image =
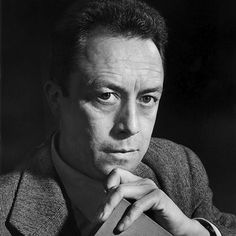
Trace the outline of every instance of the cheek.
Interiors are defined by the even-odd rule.
[[[153,113],[142,117],[141,123],[142,125],[141,130],[142,128],[143,135],[148,136],[150,136],[151,135],[155,124],[157,111],[153,111],[155,112],[151,112]]]
[[[105,141],[109,138],[109,133],[111,128],[110,127],[109,122],[106,121],[106,119],[91,119],[89,123],[89,127],[88,130],[91,141],[92,142],[97,146]]]
[[[60,125],[63,132],[66,133],[66,136],[71,138],[75,138],[78,136],[85,136],[86,127],[88,127],[88,120],[87,116],[76,107],[76,105],[74,105],[69,107],[69,106],[64,109],[62,113]]]
[[[89,136],[91,137],[91,141],[94,142],[100,143],[104,141],[104,139],[107,139],[112,128],[113,124],[113,115],[111,114],[105,114],[102,112],[94,108],[89,106],[85,106],[83,109],[83,113],[86,118],[86,120],[85,118],[87,124],[83,127],[87,127],[87,131],[89,132]]]
[[[144,155],[149,145],[149,144],[153,130],[155,124],[156,118],[156,112],[155,112],[150,116],[144,116],[141,121],[141,133],[140,131],[141,139],[141,146],[140,146],[142,150],[142,154]]]

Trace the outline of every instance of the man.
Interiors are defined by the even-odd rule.
[[[212,193],[208,186],[207,176],[201,162],[192,151],[185,147],[165,140],[151,138],[163,86],[164,72],[163,68],[164,56],[164,49],[167,39],[166,27],[163,19],[158,12],[141,1],[129,0],[118,1],[114,0],[92,0],[82,6],[77,2],[68,10],[64,18],[58,25],[54,34],[54,45],[52,69],[52,80],[45,83],[45,91],[52,111],[59,123],[58,131],[53,134],[49,141],[38,148],[25,165],[13,173],[1,177],[1,221],[0,229],[1,235],[94,235],[103,223],[107,221],[114,210],[125,197],[133,203],[117,224],[116,229],[119,233],[128,230],[143,212],[147,212],[150,217],[173,235],[236,235],[236,216],[219,212],[212,204]]]

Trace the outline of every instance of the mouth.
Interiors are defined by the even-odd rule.
[[[138,153],[138,149],[111,149],[104,151],[109,157],[108,159],[113,162],[117,162],[118,165],[124,165],[126,162],[126,164],[131,161],[132,161],[136,158],[137,158]]]
[[[104,152],[109,153],[119,153],[123,154],[128,153],[136,152],[139,150],[137,149],[105,149]]]

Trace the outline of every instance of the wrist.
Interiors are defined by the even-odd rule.
[[[185,226],[185,230],[184,230],[183,234],[179,235],[180,236],[210,236],[210,235],[209,231],[196,220],[194,219],[189,219]]]

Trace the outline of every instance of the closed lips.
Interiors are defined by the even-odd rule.
[[[117,150],[105,150],[105,152],[110,153],[126,153],[138,151],[137,149],[126,149],[128,150],[124,149],[121,149]]]

